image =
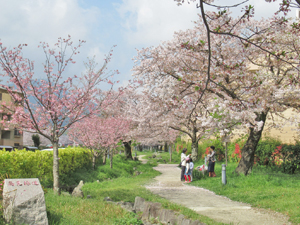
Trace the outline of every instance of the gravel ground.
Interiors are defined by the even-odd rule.
[[[207,216],[217,221],[230,224],[249,225],[289,225],[288,217],[282,214],[272,211],[251,207],[251,205],[239,202],[233,201],[223,196],[220,196],[206,189],[187,185],[180,181],[180,174],[181,170],[177,166],[177,164],[161,164],[153,169],[163,173],[156,177],[152,183],[145,187],[154,193],[175,203],[180,204],[193,210],[202,215]]]

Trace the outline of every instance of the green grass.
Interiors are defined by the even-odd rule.
[[[116,156],[114,160],[113,170],[109,168],[109,162],[104,166],[100,166],[94,171],[84,169],[78,170],[67,176],[62,176],[62,183],[66,185],[78,184],[80,180],[84,180],[85,184],[83,188],[84,195],[91,195],[92,199],[81,199],[63,195],[59,196],[54,195],[51,189],[47,189],[48,191],[45,195],[49,224],[108,224],[125,224],[129,222],[139,221],[136,216],[127,212],[117,205],[107,203],[103,199],[108,196],[114,201],[127,201],[134,202],[135,197],[139,196],[149,201],[162,203],[164,208],[171,209],[183,214],[188,218],[197,219],[207,224],[222,224],[200,215],[191,210],[179,205],[170,202],[153,194],[142,186],[153,180],[151,179],[160,173],[152,169],[160,160],[154,159],[149,160],[147,164],[143,165],[135,161],[127,161],[121,156]],[[250,175],[246,176],[242,175],[238,176],[232,173],[238,164],[230,163],[227,168],[227,184],[222,186],[221,179],[221,163],[216,164],[216,170],[217,178],[201,177],[200,181],[194,178],[192,185],[206,188],[220,195],[226,196],[233,200],[248,203],[255,207],[270,209],[288,215],[292,223],[296,224],[300,224],[300,174],[292,175],[285,174],[263,167],[255,167]],[[143,158],[147,159],[154,153],[152,152],[138,152],[138,155],[147,155]],[[159,153],[163,160],[169,160],[169,153]],[[172,158],[175,162],[171,163],[179,163],[179,157],[176,152]],[[134,177],[134,171],[139,171],[143,173]],[[195,163],[195,167],[203,163],[203,161]],[[0,219],[0,225],[5,223]]]
[[[179,205],[171,203],[167,200],[153,194],[143,186],[151,181],[156,176],[160,174],[152,168],[157,165],[156,160],[151,160],[146,165],[136,161],[126,160],[119,155],[114,157],[113,169],[109,169],[109,163],[103,166],[99,166],[96,171],[92,171],[85,169],[78,170],[67,176],[62,176],[62,183],[65,185],[77,184],[82,179],[85,183],[82,189],[84,193],[85,197],[82,199],[64,195],[59,196],[55,195],[51,189],[47,189],[45,196],[49,225],[78,224],[88,225],[91,224],[103,224],[107,225],[114,224],[140,224],[138,216],[123,210],[120,206],[106,202],[104,198],[109,196],[114,201],[125,201],[134,202],[136,196],[140,196],[147,201],[160,202],[164,208],[175,210],[180,214],[184,215],[188,218],[195,220],[197,219],[207,224],[220,224],[207,217],[200,215],[189,209]],[[162,153],[162,158],[167,157],[168,153]],[[135,176],[135,171],[143,172],[139,175]],[[86,198],[87,195],[91,195],[93,198]],[[4,224],[4,220],[0,220],[0,224]]]
[[[170,156],[169,152],[165,152],[145,151],[141,152],[137,151],[137,155],[146,155],[142,158],[147,160],[153,163],[173,164],[179,164],[180,162],[180,153],[179,155],[176,151],[172,153],[172,158],[170,162]],[[154,158],[151,156],[156,155],[156,157]]]
[[[300,174],[291,175],[272,170],[261,166],[255,166],[251,174],[247,176],[241,175],[239,176],[233,173],[238,163],[230,163],[226,169],[227,179],[227,184],[223,186],[221,179],[221,163],[216,164],[215,171],[217,175],[215,178],[203,177],[199,180],[195,179],[191,185],[202,187],[211,190],[217,194],[225,196],[233,200],[251,204],[252,206],[266,209],[270,209],[284,214],[290,217],[290,222],[296,224],[300,224]]]

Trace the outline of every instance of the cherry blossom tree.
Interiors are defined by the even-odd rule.
[[[122,87],[115,91],[110,92],[110,96],[111,102],[102,114],[106,117],[111,117],[122,118],[125,120],[130,121],[130,131],[127,132],[123,134],[122,140],[125,151],[125,156],[126,160],[133,160],[132,153],[131,144],[134,139],[132,132],[135,128],[137,122],[133,122],[131,115],[129,112],[130,106],[131,103],[136,100],[134,97],[136,93],[134,91],[129,85],[128,87]]]
[[[116,72],[107,72],[106,67],[111,58],[112,50],[106,57],[102,66],[98,68],[94,60],[90,60],[86,65],[86,71],[80,76],[73,75],[67,78],[63,76],[68,65],[75,63],[73,58],[79,53],[78,49],[85,41],[79,40],[78,45],[74,45],[69,35],[67,39],[59,38],[53,49],[48,44],[43,42],[39,47],[45,52],[44,75],[39,75],[37,79],[34,73],[34,62],[23,57],[22,50],[25,45],[20,45],[12,49],[8,49],[0,43],[0,62],[2,69],[2,76],[9,77],[15,89],[9,85],[4,87],[10,94],[14,104],[6,104],[3,102],[2,107],[9,111],[13,114],[12,119],[9,123],[13,124],[17,124],[25,131],[35,132],[50,140],[53,145],[53,188],[55,193],[60,193],[59,182],[59,166],[58,149],[59,137],[65,133],[73,124],[83,119],[101,111],[108,103],[103,92],[97,87],[100,83],[108,81],[109,76]]]
[[[250,45],[232,36],[221,35],[207,36],[205,29],[206,24],[199,21],[194,29],[175,33],[173,40],[162,44],[157,47],[147,48],[140,50],[136,58],[135,75],[142,82],[146,92],[152,92],[154,98],[163,100],[169,104],[176,99],[182,100],[188,96],[198,92],[198,97],[192,99],[189,115],[193,117],[193,113],[199,113],[198,107],[209,97],[211,111],[214,107],[219,109],[213,117],[222,118],[222,122],[211,124],[221,133],[228,133],[228,127],[238,123],[244,124],[249,130],[249,137],[242,151],[242,158],[235,172],[247,174],[251,171],[256,147],[261,135],[268,114],[272,112],[281,112],[299,97],[298,87],[299,67],[299,46],[298,33],[293,28],[292,24],[281,25],[270,20],[247,20],[241,23],[227,15],[230,21],[237,24],[231,32],[256,42],[260,47]],[[250,69],[249,65],[255,65],[256,69]]]
[[[97,116],[90,118],[86,118],[77,123],[74,124],[69,131],[69,135],[78,140],[86,147],[91,150],[93,157],[93,169],[95,166],[96,158],[106,153],[106,149],[110,147],[110,167],[112,168],[114,150],[119,142],[126,136],[129,131],[130,127],[130,121],[120,117],[102,117]]]
[[[250,48],[255,49],[260,52],[260,55],[265,54],[273,60],[264,61],[264,63],[269,62],[266,66],[274,72],[274,66],[270,65],[270,61],[281,61],[281,68],[289,68],[289,70],[293,70],[296,75],[296,80],[299,73],[299,68],[296,61],[286,57],[286,48],[280,50],[272,50],[275,46],[274,43],[282,48],[282,45],[275,42],[274,33],[286,32],[286,27],[292,33],[299,33],[299,20],[291,23],[285,17],[291,8],[300,8],[300,1],[284,0],[280,1],[279,9],[274,14],[276,16],[270,19],[265,27],[259,26],[258,30],[254,25],[247,35],[243,32],[237,32],[237,28],[243,24],[248,23],[254,15],[254,10],[255,6],[251,5],[245,5],[250,1],[236,1],[231,5],[215,5],[213,0],[199,0],[196,6],[200,9],[201,19],[204,25],[203,29],[206,33],[206,37],[208,56],[206,74],[206,85],[203,91],[207,91],[208,87],[212,81],[212,62],[214,55],[213,51],[215,43],[213,42],[214,36],[222,36],[234,38],[244,44],[244,51],[248,51]],[[268,114],[271,112],[273,107],[265,107],[264,111],[256,112],[256,123],[260,123],[260,130],[254,129],[253,131],[253,123],[248,124],[251,138],[249,138],[243,150],[243,156],[237,169],[236,172],[241,173],[248,174],[252,167],[254,154],[258,140],[260,139],[263,126]],[[238,7],[242,7],[242,14],[235,19],[234,19],[228,15],[229,9]],[[207,6],[215,7],[218,11],[212,12],[204,11]],[[284,72],[277,67],[277,73],[288,75],[286,74],[290,72]],[[180,5],[185,1],[183,0],[174,0]],[[237,58],[235,62],[238,66],[241,60]],[[187,3],[196,2],[196,0],[186,1]],[[273,43],[272,48],[270,48],[270,44],[265,43]],[[270,0],[266,0],[266,2],[275,2]],[[283,12],[283,17],[278,16]],[[293,52],[298,51],[294,47]],[[280,81],[281,84],[286,83]],[[287,104],[291,106],[291,102]],[[202,95],[198,97],[201,99]],[[289,75],[293,77],[295,75]],[[275,85],[278,86],[277,82]]]
[[[139,71],[137,67],[133,68],[140,75],[135,77],[138,79],[138,87],[140,88],[148,85],[149,89],[145,88],[143,89],[143,93],[135,96],[135,100],[131,102],[126,112],[135,123],[136,124],[135,129],[131,132],[134,139],[143,144],[150,144],[165,145],[165,150],[168,149],[167,144],[171,144],[176,138],[176,137],[171,140],[170,129],[176,131],[177,135],[181,132],[190,136],[192,140],[192,147],[193,159],[196,160],[198,153],[198,141],[205,136],[204,134],[208,135],[213,133],[213,129],[209,129],[208,117],[204,125],[199,118],[204,115],[209,116],[209,112],[204,107],[200,108],[203,104],[199,104],[199,110],[191,115],[188,114],[192,107],[192,99],[191,95],[187,96],[181,95],[184,99],[172,98],[172,96],[179,96],[181,91],[185,88],[185,84],[181,88],[182,83],[175,80],[168,80],[168,86],[159,86],[154,87],[145,83],[149,74],[149,69],[147,72]],[[154,81],[158,77],[153,77]],[[161,96],[160,93],[164,93]]]

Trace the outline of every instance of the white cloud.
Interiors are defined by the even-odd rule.
[[[132,0],[123,0],[123,4],[119,5],[118,10],[123,20],[122,26],[127,30],[126,36],[128,43],[135,46],[140,45],[146,46],[159,44],[161,42],[172,38],[175,31],[186,29],[193,27],[192,21],[194,21],[198,19],[197,13],[200,11],[194,6],[196,5],[187,4],[180,7],[172,0],[138,0],[140,1]]]
[[[132,0],[123,0],[122,3],[118,7],[118,11],[123,19],[122,25],[126,30],[126,36],[128,43],[135,46],[140,45],[147,46],[156,45],[163,41],[172,39],[174,31],[185,30],[194,26],[195,25],[191,22],[199,19],[198,14],[200,12],[195,3],[187,4],[186,3],[179,7],[174,0],[138,0],[140,1]],[[258,18],[264,17],[266,18],[272,16],[279,9],[279,1],[272,3],[268,3],[263,0],[251,0],[243,5],[232,9],[234,16],[241,15],[241,9],[248,5],[254,5],[255,9],[255,17]],[[223,0],[216,0],[213,4],[220,5],[232,5],[243,1]],[[206,10],[217,10],[217,8],[206,6]],[[294,11],[289,15],[294,16]]]
[[[87,40],[87,42],[80,50],[81,53],[75,59],[78,63],[71,66],[67,72],[78,75],[84,69],[83,62],[87,60],[87,56],[93,56],[92,54],[101,52],[99,51],[101,50],[95,51],[95,43],[91,40],[93,25],[98,22],[98,17],[101,13],[99,8],[95,7],[91,7],[86,9],[81,8],[76,0],[15,0],[11,1],[1,1],[0,16],[0,25],[1,29],[0,34],[0,38],[4,46],[11,48],[21,43],[25,43],[29,45],[23,50],[24,56],[36,62],[35,65],[37,76],[41,76],[42,67],[41,65],[44,61],[45,58],[42,50],[37,48],[40,41],[49,43],[50,47],[57,42],[57,37],[67,38],[70,34],[75,45],[79,39],[83,40]]]
[[[100,12],[97,8],[83,9],[79,7],[76,1],[72,0],[15,0],[11,1],[2,1],[0,11],[0,21],[1,31],[0,36],[3,41],[9,41],[17,44],[25,42],[34,43],[38,40],[42,41],[53,42],[59,37],[65,37],[69,34],[75,38],[79,38],[84,39],[88,34],[88,24],[96,20],[96,14]]]

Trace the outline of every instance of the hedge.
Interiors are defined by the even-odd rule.
[[[3,179],[4,177],[15,178],[39,178],[41,182],[45,182],[48,184],[53,182],[53,151],[40,151],[38,150],[34,152],[24,150],[17,150],[10,152],[4,150],[0,151],[0,175]],[[68,174],[79,168],[86,167],[90,167],[92,163],[91,155],[89,150],[82,148],[77,148],[75,149],[70,147],[65,149],[59,149],[59,170],[60,174]]]

